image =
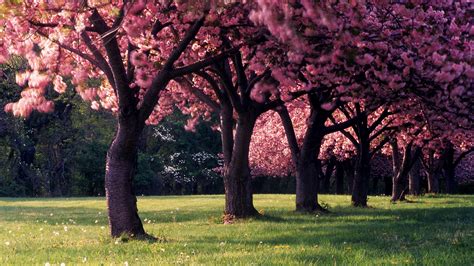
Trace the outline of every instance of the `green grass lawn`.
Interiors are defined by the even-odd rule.
[[[142,241],[123,241],[109,238],[105,202],[103,198],[37,199],[20,199],[0,198],[0,265],[53,265],[102,264],[106,265],[219,264],[267,264],[364,265],[416,264],[435,265],[474,265],[474,196],[429,196],[410,198],[412,203],[391,204],[388,197],[370,197],[369,202],[372,208],[358,209],[349,206],[350,196],[321,195],[320,201],[329,207],[331,213],[322,215],[306,215],[293,213],[295,195],[255,195],[255,207],[264,214],[261,218],[240,221],[232,225],[223,225],[221,220],[224,196],[207,196],[139,197],[139,210],[147,231],[162,240],[154,243]]]

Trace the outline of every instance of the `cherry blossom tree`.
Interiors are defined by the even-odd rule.
[[[226,217],[226,222],[230,222],[234,217],[241,218],[258,214],[252,203],[251,174],[249,163],[249,147],[257,118],[263,114],[284,104],[277,83],[270,70],[271,66],[280,63],[269,61],[280,58],[273,56],[261,56],[266,49],[274,51],[284,52],[274,40],[265,38],[266,29],[252,24],[248,17],[250,8],[241,4],[235,4],[221,15],[224,22],[218,39],[201,43],[195,47],[195,53],[205,53],[216,49],[220,50],[225,49],[235,51],[230,57],[220,61],[205,69],[196,73],[192,76],[179,80],[176,90],[181,95],[187,97],[174,97],[173,100],[182,111],[189,114],[191,118],[187,127],[191,130],[201,116],[205,119],[212,113],[218,113],[220,117],[220,123],[219,128],[222,140],[224,165],[222,171],[224,178],[226,197],[225,211]],[[287,91],[286,99],[290,100],[306,93]],[[230,16],[231,20],[224,19]]]
[[[227,56],[227,51],[216,51],[206,57],[194,58],[182,56],[205,24],[216,23],[209,18],[218,12],[220,5],[206,1],[150,1],[140,0],[111,2],[107,1],[0,1],[0,36],[2,40],[0,47],[0,59],[5,60],[11,53],[25,57],[29,64],[29,70],[17,74],[17,83],[24,86],[20,100],[6,105],[4,110],[18,116],[28,116],[32,111],[49,112],[54,108],[53,103],[45,98],[45,88],[51,84],[58,93],[63,93],[70,81],[83,99],[90,102],[93,109],[103,108],[115,112],[118,122],[117,132],[107,154],[105,183],[111,235],[115,237],[125,234],[137,237],[147,236],[137,213],[136,198],[133,191],[132,181],[136,167],[138,138],[147,123],[156,123],[170,110],[160,97],[170,81],[199,70]]]
[[[324,146],[326,137],[330,134],[350,126],[356,120],[352,119],[334,124],[330,123],[330,116],[336,110],[326,110],[321,107],[321,96],[316,93],[309,93],[306,100],[297,100],[281,107],[277,108],[275,113],[270,113],[262,117],[258,122],[251,149],[252,166],[259,173],[281,176],[289,172],[296,175],[296,210],[303,212],[326,211],[318,204],[319,176],[323,175],[322,162],[324,155],[320,152]],[[282,127],[276,127],[280,122]],[[337,153],[335,149],[332,151]]]
[[[305,66],[308,74],[303,77],[312,83],[310,87],[337,87],[339,100],[362,101],[371,106],[380,106],[386,104],[394,104],[412,98],[432,110],[430,120],[439,115],[443,116],[458,128],[472,128],[472,98],[467,88],[472,87],[472,70],[469,35],[472,30],[468,18],[468,4],[463,1],[455,1],[435,3],[385,2],[376,1],[326,2],[285,2],[268,0],[259,2],[260,8],[253,15],[254,20],[267,26],[271,33],[290,47],[289,61],[297,63],[300,67]],[[323,105],[329,109],[336,103],[329,101]],[[283,73],[293,73],[288,67]],[[362,206],[366,197],[361,196]],[[360,119],[359,124],[364,123],[364,119]],[[364,111],[359,114],[365,116]]]

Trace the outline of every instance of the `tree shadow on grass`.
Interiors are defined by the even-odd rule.
[[[302,215],[281,216],[274,214],[268,218],[269,223],[256,223],[252,225],[254,231],[261,233],[249,239],[239,235],[240,228],[231,229],[227,234],[229,244],[257,247],[263,244],[273,246],[298,246],[307,247],[320,246],[331,247],[341,253],[333,254],[331,258],[348,263],[352,263],[340,255],[346,250],[352,250],[351,257],[356,253],[375,258],[382,255],[388,258],[408,256],[413,259],[412,263],[419,264],[430,263],[424,260],[429,257],[436,261],[438,255],[439,259],[454,258],[454,265],[467,259],[465,252],[473,248],[472,236],[474,225],[474,208],[464,207],[451,207],[449,208],[430,208],[387,210],[359,210],[351,212],[352,208],[345,209],[343,213],[316,218]],[[222,236],[208,235],[191,236],[193,242],[217,243],[222,240]],[[292,256],[299,261],[310,261],[315,257],[303,252],[295,252]],[[323,264],[331,262],[327,256],[323,254]]]

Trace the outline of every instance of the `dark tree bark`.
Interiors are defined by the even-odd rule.
[[[378,129],[382,124],[385,118],[392,114],[386,107],[377,119],[369,126],[368,117],[370,110],[364,109],[359,103],[355,103],[354,108],[346,107],[340,108],[341,112],[348,118],[352,116],[357,118],[353,124],[352,127],[355,133],[355,136],[344,130],[340,132],[349,139],[355,147],[357,151],[356,160],[354,164],[354,172],[350,174],[348,181],[352,195],[351,200],[353,206],[358,207],[367,207],[367,202],[369,185],[370,171],[370,163],[372,156],[388,142],[390,133],[382,140],[378,146],[371,150],[370,146],[371,142],[384,134],[391,131],[390,122]]]
[[[336,161],[336,157],[332,157],[326,161],[326,164],[325,171],[320,171],[321,182],[320,183],[320,188],[319,192],[322,193],[329,193],[330,191],[330,180],[334,171]]]
[[[296,166],[296,211],[301,212],[305,212],[324,211],[325,209],[319,205],[318,198],[319,182],[319,178],[321,171],[321,163],[318,158],[324,136],[329,133],[325,127],[325,123],[328,119],[331,113],[320,108],[321,101],[318,95],[310,95],[309,98],[311,106],[311,112],[308,121],[308,127],[305,133],[298,160]]]
[[[415,161],[412,168],[409,173],[409,193],[412,195],[420,195],[421,193],[421,178],[420,171],[421,165],[420,158],[419,158],[415,160]]]
[[[343,194],[344,194],[344,167],[342,162],[336,162],[335,178],[336,190],[336,194],[340,195]]]
[[[138,215],[137,202],[132,183],[135,173],[137,165],[137,151],[139,138],[142,126],[137,125],[137,120],[135,116],[128,117],[120,117],[116,134],[112,143],[107,153],[106,170],[105,183],[107,204],[109,215],[109,221],[112,237],[118,237],[123,234],[139,237],[146,235],[141,221]]]
[[[370,148],[369,133],[367,123],[367,115],[359,112],[360,116],[357,124],[357,135],[359,139],[357,160],[355,166],[355,171],[353,187],[352,192],[352,196],[351,200],[353,206],[360,207],[367,207],[368,184],[370,173]]]
[[[454,162],[454,155],[455,151],[453,146],[451,142],[447,142],[444,150],[442,154],[443,165],[443,169],[446,185],[446,193],[448,194],[452,194],[456,192],[457,188],[457,183],[455,179],[455,170],[456,166]]]
[[[306,160],[302,159],[297,167],[296,178],[296,211],[300,212],[309,213],[323,209],[318,202],[318,183],[316,178],[319,174],[320,168],[319,161],[315,160]]]
[[[321,163],[318,157],[320,150],[321,144],[325,134],[325,128],[324,124],[329,115],[327,113],[316,110],[320,107],[313,102],[318,100],[312,98],[313,103],[310,116],[308,119],[308,126],[300,149],[295,136],[294,129],[288,111],[284,108],[278,111],[282,121],[292,154],[292,158],[296,171],[296,211],[300,212],[309,213],[317,211],[325,211],[318,203],[318,189],[319,177],[321,170]],[[310,99],[311,103],[311,98],[316,96],[313,95]]]
[[[427,173],[428,189],[428,193],[439,193],[440,190],[439,185],[439,174],[434,172],[431,172],[431,171]]]
[[[423,165],[425,173],[427,177],[428,189],[427,188],[428,193],[439,193],[439,173],[441,166],[441,161],[436,159],[434,150],[429,150],[425,160],[422,160]]]
[[[352,159],[349,159],[344,162],[345,174],[347,181],[347,191],[352,194],[354,181],[354,174],[355,172],[354,167],[354,163]]]
[[[418,158],[422,148],[417,147],[413,148],[413,143],[411,142],[407,144],[403,153],[403,157],[400,159],[398,146],[396,140],[391,142],[393,155],[394,174],[392,188],[392,193],[391,202],[402,201],[406,200],[405,196],[407,192],[408,188],[408,176],[411,169],[414,163]]]
[[[256,121],[256,116],[252,113],[239,114],[235,136],[235,141],[231,159],[224,177],[225,195],[226,199],[225,206],[225,215],[231,215],[237,218],[243,218],[259,214],[253,205],[253,196],[251,188],[251,180],[249,164],[249,149],[254,126]]]
[[[391,195],[392,189],[392,185],[393,181],[391,176],[385,176],[384,179],[384,195],[389,196]]]

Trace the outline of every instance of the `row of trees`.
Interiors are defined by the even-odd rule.
[[[252,202],[251,163],[261,171],[270,171],[279,165],[293,170],[296,177],[296,209],[305,212],[322,210],[317,197],[323,157],[329,154],[340,160],[354,156],[354,174],[352,189],[352,205],[367,206],[368,182],[371,166],[370,161],[379,151],[393,154],[395,175],[393,179],[392,200],[403,200],[407,175],[424,150],[433,157],[442,156],[446,174],[471,150],[473,113],[472,82],[474,76],[470,35],[473,29],[469,22],[470,5],[463,0],[435,3],[368,1],[266,1],[235,3],[212,1],[153,1],[139,0],[114,3],[106,1],[68,1],[64,3],[44,1],[30,3],[2,2],[0,58],[8,58],[8,54],[19,54],[28,61],[29,69],[17,74],[17,83],[24,87],[19,101],[5,105],[5,110],[19,116],[29,116],[33,110],[50,113],[55,105],[46,97],[47,86],[52,83],[55,91],[63,94],[66,90],[65,77],[70,77],[77,93],[95,109],[108,109],[116,115],[117,127],[114,139],[107,153],[105,185],[112,237],[125,233],[140,236],[146,235],[138,215],[132,182],[136,170],[140,137],[148,124],[157,124],[177,107],[190,118],[185,128],[192,131],[201,119],[208,120],[214,115],[220,116],[219,130],[222,140],[223,172],[226,201],[224,210],[228,220],[257,214]],[[283,124],[284,142],[275,126]],[[272,148],[281,149],[270,156],[264,156]],[[270,118],[275,111],[281,121]]]

